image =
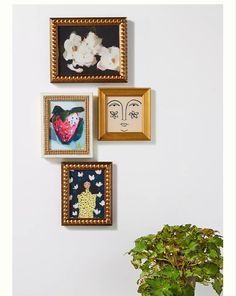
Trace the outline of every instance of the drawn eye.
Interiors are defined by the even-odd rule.
[[[114,107],[121,106],[117,103],[113,103],[108,106],[110,107]]]
[[[130,103],[129,106],[139,106],[139,104],[135,103]]]

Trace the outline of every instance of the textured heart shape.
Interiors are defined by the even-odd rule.
[[[80,119],[78,115],[78,113],[74,113],[69,116],[68,116],[64,122],[61,119],[59,115],[57,115],[53,124],[54,129],[57,135],[62,143],[68,143],[73,137],[76,131],[79,124]]]
[[[70,110],[63,110],[60,106],[56,106],[53,111],[53,115],[51,119],[52,124],[57,136],[62,143],[64,144],[68,144],[73,140],[78,140],[80,137],[82,133],[83,129],[83,119],[79,117],[79,112],[83,112],[85,110],[81,107],[74,108]]]

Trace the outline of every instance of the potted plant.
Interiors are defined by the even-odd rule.
[[[131,262],[136,269],[141,269],[142,272],[138,281],[138,292],[145,296],[191,296],[195,294],[195,287],[197,282],[208,286],[210,283],[218,295],[221,295],[223,284],[223,276],[222,272],[223,264],[223,258],[221,254],[221,249],[223,246],[223,241],[218,232],[207,228],[201,228],[187,223],[186,225],[174,226],[165,225],[163,229],[156,234],[152,234],[138,238],[135,242],[135,247],[128,253],[133,257]]]

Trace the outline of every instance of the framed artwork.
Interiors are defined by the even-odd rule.
[[[151,88],[99,88],[98,107],[98,140],[151,140],[151,121],[150,114]]]
[[[113,18],[50,18],[51,48],[51,82],[127,82],[127,22],[126,17],[117,17]]]
[[[43,95],[43,146],[43,157],[56,157],[71,158],[75,157],[86,158],[92,157],[93,153],[92,148],[92,106],[93,98],[91,93],[85,93],[87,94],[74,95],[70,94],[70,95],[47,94]]]
[[[62,225],[112,225],[112,162],[92,162],[86,163],[62,163]]]

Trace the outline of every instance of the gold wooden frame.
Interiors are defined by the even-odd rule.
[[[151,140],[151,89],[149,88],[99,88],[98,105],[98,140]],[[107,132],[107,111],[106,100],[107,96],[142,96],[144,103],[144,109],[143,115],[144,113],[143,124],[143,132],[129,132],[125,133],[119,132]]]
[[[43,157],[65,157],[69,158],[73,157],[92,157],[92,118],[92,114],[90,114],[92,110],[92,94],[76,95],[55,95],[52,94],[48,95],[44,95],[43,98]],[[85,110],[86,114],[85,119],[85,149],[77,150],[51,150],[50,147],[49,135],[50,123],[50,103],[53,101],[85,101]]]
[[[50,37],[51,35],[50,44],[50,57],[51,63],[50,72],[51,82],[55,83],[64,82],[127,82],[128,71],[127,70],[127,21],[126,17],[117,17],[113,18],[50,18]],[[59,54],[58,43],[58,27],[61,26],[94,26],[98,25],[103,26],[115,25],[119,26],[120,55],[120,71],[119,75],[82,75],[84,74],[76,75],[59,75],[58,70],[58,58]]]
[[[66,162],[61,164],[62,200],[62,225],[68,225],[72,226],[77,225],[112,225],[112,162],[92,162],[74,163]],[[105,204],[105,217],[102,219],[98,219],[92,218],[94,219],[71,218],[69,214],[69,200],[70,196],[69,185],[69,170],[92,170],[104,170],[104,178],[105,182],[104,186],[105,190],[104,198]]]

